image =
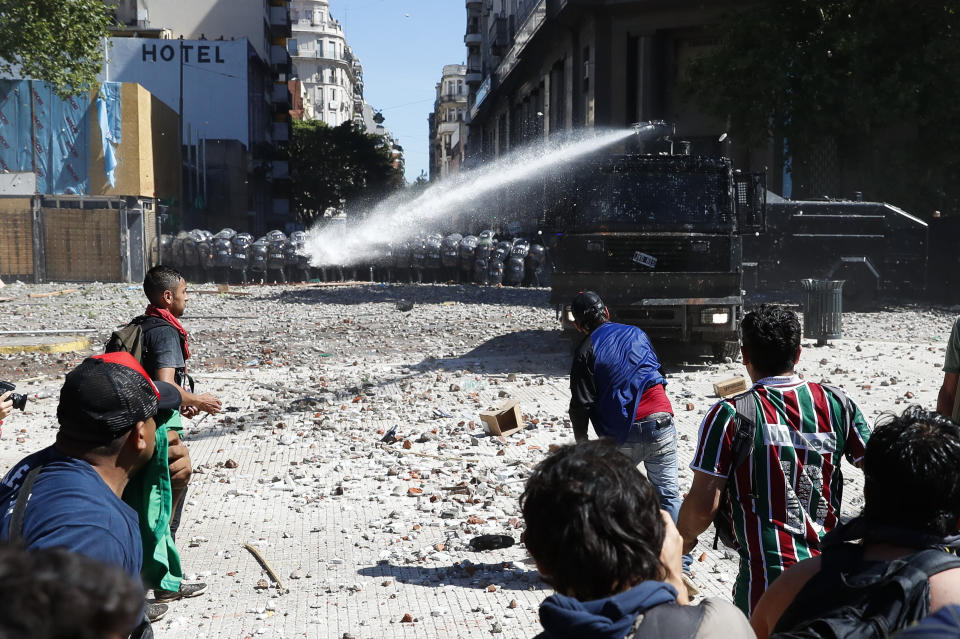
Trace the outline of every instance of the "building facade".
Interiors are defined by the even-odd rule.
[[[230,227],[261,233],[272,228],[287,228],[293,222],[289,199],[289,156],[291,95],[287,84],[292,68],[287,49],[290,27],[287,0],[105,0],[116,6],[118,23],[105,70],[106,79],[139,82],[180,114],[184,169],[184,191],[179,203],[183,225],[207,228],[226,220]],[[205,195],[204,182],[196,174],[220,174],[224,185],[241,185],[245,193],[231,193],[229,198],[211,196],[208,182]],[[239,148],[246,159],[238,162],[218,150]],[[183,78],[184,87],[181,95],[179,78]]]
[[[465,39],[468,54],[465,81],[469,88],[470,162],[482,162],[499,156],[530,141],[549,139],[552,135],[577,129],[626,127],[638,121],[665,120],[676,124],[678,136],[691,141],[694,153],[731,156],[741,168],[772,166],[774,157],[765,151],[755,152],[720,139],[726,124],[702,113],[683,96],[681,82],[692,59],[712,45],[710,26],[718,21],[725,10],[744,3],[728,0],[706,3],[695,0],[634,0],[466,0],[467,20]]]
[[[429,115],[430,173],[430,180],[441,179],[459,170],[464,160],[467,140],[468,90],[466,81],[467,65],[444,65],[441,81],[436,85],[436,97],[433,113]]]
[[[346,40],[342,26],[332,17],[328,0],[292,0],[289,8],[292,36],[288,41],[288,49],[293,61],[293,76],[301,82],[304,89],[303,109],[305,120],[321,120],[333,127],[351,121],[363,125],[363,76],[362,67]]]

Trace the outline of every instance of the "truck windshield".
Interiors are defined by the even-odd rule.
[[[581,230],[629,231],[641,229],[645,231],[704,231],[715,232],[731,228],[734,222],[728,172],[721,162],[687,162],[651,159],[643,162],[619,162],[582,171],[565,185],[566,205],[559,207],[560,225],[568,231]]]

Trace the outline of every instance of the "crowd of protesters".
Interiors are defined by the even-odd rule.
[[[674,415],[654,348],[642,330],[612,322],[600,296],[585,291],[571,304],[576,326],[585,335],[572,364],[570,413],[576,443],[553,451],[533,472],[521,498],[525,544],[543,579],[556,591],[540,605],[541,638],[724,637],[960,637],[960,434],[955,418],[960,357],[960,318],[952,331],[936,413],[914,405],[900,414],[886,414],[870,429],[855,401],[838,388],[801,379],[794,371],[801,355],[801,327],[795,312],[764,304],[741,320],[741,355],[753,387],[710,408],[702,422],[692,463],[693,485],[683,498],[679,490]],[[107,353],[85,359],[66,376],[60,392],[56,443],[19,461],[0,484],[0,637],[148,637],[170,602],[204,593],[205,584],[185,583],[174,539],[192,465],[182,437],[181,416],[220,412],[219,398],[195,393],[186,370],[189,337],[179,321],[187,302],[187,284],[176,270],[162,266],[151,269],[144,282],[148,311],[112,337]],[[740,558],[731,602],[713,598],[691,603],[698,590],[689,569],[696,546],[727,544]],[[864,508],[859,514],[844,511],[842,458],[864,470]],[[1,396],[0,419],[9,416],[9,402]],[[713,524],[714,539],[699,538]],[[599,439],[587,437],[590,423]]]

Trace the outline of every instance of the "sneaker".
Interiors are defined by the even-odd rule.
[[[206,591],[207,587],[206,583],[181,583],[180,587],[178,591],[173,591],[161,589],[154,589],[154,597],[157,602],[170,602],[179,600],[185,598],[190,598],[198,596],[202,594]]]
[[[146,606],[146,615],[151,623],[155,622],[162,618],[167,613],[169,608],[166,604],[158,603],[148,603]]]

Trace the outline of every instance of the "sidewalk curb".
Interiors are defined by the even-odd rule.
[[[68,336],[64,338],[60,338],[55,341],[41,342],[36,342],[35,338],[30,341],[24,340],[24,343],[18,343],[14,340],[0,340],[0,354],[14,354],[22,352],[39,352],[52,353],[73,352],[83,350],[89,348],[90,342],[87,337],[73,336]]]

